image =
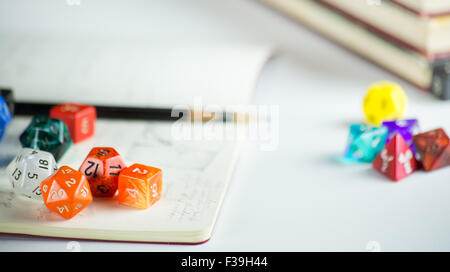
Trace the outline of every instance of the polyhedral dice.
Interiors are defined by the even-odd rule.
[[[407,104],[407,96],[399,85],[392,82],[383,81],[381,82],[377,82],[370,86],[363,103],[363,109],[368,123],[379,127],[383,121],[388,121],[402,118],[406,110]]]
[[[120,171],[127,167],[118,152],[114,148],[108,147],[97,147],[92,149],[81,165],[79,169],[88,179],[92,192],[93,196],[97,196],[112,197],[116,193],[118,185],[118,178]]]
[[[137,208],[144,209],[148,208],[161,198],[162,186],[162,173],[161,169],[140,164],[133,164],[133,165],[123,170],[119,175],[118,200],[119,203]]]
[[[385,144],[387,136],[387,128],[382,126],[383,127],[378,127],[361,124],[354,124],[351,125],[346,147],[344,154],[344,158],[360,162],[372,162],[378,154],[383,148]]]
[[[35,150],[27,148],[23,148],[17,156],[10,163],[7,168],[7,175],[14,190],[20,194],[33,199],[42,199],[40,188],[40,183],[45,179],[54,173],[57,169],[56,161],[51,153],[39,150]]]
[[[413,141],[417,151],[416,155],[418,160],[421,161],[423,166],[426,171],[431,171],[443,167],[450,165],[450,149],[449,138],[443,129],[439,128],[434,130],[415,135],[413,138]]]
[[[0,96],[0,140],[2,139],[5,133],[6,129],[8,125],[12,119],[12,116],[10,111],[5,100],[4,100],[2,96]]]
[[[9,110],[12,116],[14,114],[14,110],[15,102],[13,92],[11,89],[7,89],[4,88],[0,89],[0,94],[3,98],[8,106]]]
[[[58,214],[66,219],[69,219],[73,217],[89,205],[93,200],[88,181],[82,173],[67,166],[62,166],[57,172],[43,181],[40,186],[44,202],[48,209]]]
[[[417,119],[408,119],[410,120],[405,120],[387,121],[382,123],[383,126],[387,127],[388,131],[388,134],[386,143],[387,143],[392,139],[394,135],[399,134],[401,135],[404,140],[412,150],[412,151],[415,155],[416,152],[415,147],[412,140],[413,136],[414,135],[418,134],[420,131],[419,125]]]
[[[86,139],[94,135],[95,130],[96,114],[96,110],[93,106],[71,103],[67,103],[52,107],[50,111],[50,117],[62,120],[66,125],[69,131],[73,142],[77,143]]]
[[[32,120],[30,124],[20,136],[20,141],[23,147],[26,147],[38,150],[43,150],[52,153],[57,162],[69,148],[72,143],[70,135],[64,122],[60,120],[41,115],[37,115]]]
[[[400,134],[395,134],[393,137],[377,156],[373,162],[373,168],[390,178],[394,181],[398,181],[411,174],[416,170],[416,160],[413,153],[411,149]]]

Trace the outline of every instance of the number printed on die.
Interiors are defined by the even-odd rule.
[[[17,167],[14,172],[13,171],[12,175],[17,182],[19,180],[22,173]]]
[[[158,187],[156,183],[152,185],[151,188],[152,193],[152,197],[154,197],[158,196],[158,192],[157,191]]]
[[[47,193],[48,189],[48,185],[44,185],[42,188],[43,192],[46,193]]]
[[[147,174],[149,172],[145,169],[141,170],[140,168],[136,168],[131,172],[135,173],[136,172],[143,175]]]
[[[69,210],[67,206],[65,205],[62,207],[57,207],[59,206],[56,207],[61,214],[64,212],[65,209],[68,213],[69,211]]]
[[[38,179],[38,174],[34,173],[33,174],[30,172],[28,172],[28,178],[31,179]]]
[[[83,186],[81,190],[81,194],[85,199],[88,195],[89,189],[84,185]]]
[[[75,185],[77,181],[76,180],[75,178],[70,178],[70,180],[68,180],[65,182],[66,184],[69,188],[73,185]]]
[[[69,174],[73,172],[71,169],[64,169],[60,171],[64,174]]]
[[[117,166],[111,166],[108,168],[113,169],[117,169],[121,170],[122,168],[120,164]],[[120,173],[120,171],[115,173],[113,172],[112,172],[108,175],[113,176],[118,176]]]
[[[110,192],[111,191],[107,188],[106,187],[105,185],[101,184],[97,186],[97,190],[104,194],[106,194]]]
[[[48,170],[48,164],[49,164],[47,160],[40,159],[39,162],[40,166],[39,164],[39,168],[45,169]]]
[[[40,194],[41,196],[41,191],[39,186],[37,187],[31,192],[34,193],[39,196]]]
[[[105,156],[110,153],[110,151],[106,149],[102,149],[96,154],[99,156]]]
[[[97,177],[97,173],[99,165],[95,162],[89,161],[86,162],[90,164],[86,169],[85,168],[84,174],[89,177],[90,176],[92,175],[95,179]],[[89,170],[95,165],[95,170],[90,171],[88,173],[88,169]]]
[[[60,199],[64,198],[65,194],[64,190],[63,189],[59,189],[58,192],[55,191],[51,191],[50,193],[52,201],[53,200]]]

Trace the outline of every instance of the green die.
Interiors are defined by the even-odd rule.
[[[54,119],[47,116],[37,115],[32,120],[30,124],[20,136],[20,141],[23,147],[46,151],[52,153],[56,160],[58,161],[71,146],[72,142],[69,132],[64,122],[58,119]]]

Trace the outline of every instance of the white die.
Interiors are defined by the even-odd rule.
[[[44,151],[27,148],[23,148],[20,152],[10,163],[7,168],[7,176],[15,192],[33,199],[42,199],[40,188],[40,183],[45,179],[54,173],[57,169],[56,161],[51,153]]]

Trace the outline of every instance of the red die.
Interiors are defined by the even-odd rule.
[[[114,148],[108,147],[95,147],[90,152],[81,165],[79,169],[88,179],[93,196],[110,197],[114,196],[117,190],[118,184],[118,178],[120,171],[127,167],[126,166],[119,153]]]
[[[449,138],[443,129],[439,128],[431,131],[426,132],[413,136],[413,141],[420,159],[425,170],[428,171],[434,170],[442,167],[450,165],[450,143]]]
[[[398,181],[411,174],[417,169],[416,161],[413,153],[411,149],[400,134],[396,134],[382,150],[377,156],[373,162],[373,167],[381,173],[387,176],[393,180]]]
[[[62,120],[67,126],[71,136],[73,142],[75,143],[80,142],[94,135],[95,130],[96,114],[96,109],[92,106],[73,103],[67,103],[58,105],[51,108],[49,117]]]

